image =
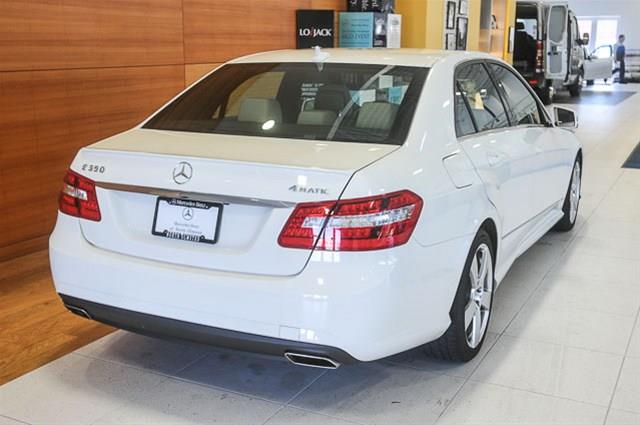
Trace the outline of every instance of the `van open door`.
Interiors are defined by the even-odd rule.
[[[555,4],[553,3],[548,6],[548,14],[546,24],[546,42],[547,50],[546,73],[549,78],[556,79],[563,79],[567,76],[568,68],[568,56],[569,52],[568,45],[568,6],[565,4]]]
[[[613,50],[613,46],[609,45],[604,45],[599,47],[592,53],[588,57],[584,65],[585,75],[584,77],[588,84],[592,84],[595,79],[603,79],[607,80],[612,78],[612,74],[614,63]]]

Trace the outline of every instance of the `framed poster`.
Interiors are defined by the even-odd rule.
[[[456,34],[452,33],[448,33],[446,34],[445,45],[445,49],[448,50],[456,50]]]
[[[455,29],[455,21],[456,5],[455,1],[448,1],[447,3],[446,16],[446,29]]]
[[[464,17],[458,17],[457,21],[456,42],[456,50],[466,50],[467,46],[468,21],[468,18]]]
[[[461,15],[468,15],[468,0],[459,0],[459,4],[458,13]]]

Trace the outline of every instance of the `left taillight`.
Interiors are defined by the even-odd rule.
[[[364,198],[316,203],[298,204],[281,232],[278,242],[282,247],[309,249],[314,249],[329,251],[363,251],[385,249],[405,244],[409,239],[416,225],[422,209],[423,201],[419,196],[408,190]]]
[[[63,186],[59,198],[59,210],[64,213],[72,216],[94,221],[101,221],[101,216],[95,186],[95,182],[71,170],[68,170],[63,180]]]

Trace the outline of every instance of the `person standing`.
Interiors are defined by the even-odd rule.
[[[625,35],[621,34],[618,39],[618,43],[614,46],[614,50],[615,58],[617,65],[616,69],[613,71],[614,75],[617,71],[619,74],[619,84],[627,84],[625,76],[626,72],[626,66],[625,62],[626,54],[626,49],[624,43],[626,39]]]

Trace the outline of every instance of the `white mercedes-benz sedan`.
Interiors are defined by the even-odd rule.
[[[508,65],[486,54],[413,50],[317,50],[267,52],[231,61],[199,80],[137,127],[79,150],[63,181],[56,227],[50,239],[50,258],[55,286],[65,305],[74,313],[130,331],[282,356],[300,365],[334,368],[344,363],[376,360],[422,345],[430,356],[466,362],[478,353],[486,336],[495,290],[515,260],[550,229],[569,231],[575,224],[580,200],[582,149],[572,130],[578,125],[574,112],[557,107],[549,114],[524,80]]]

